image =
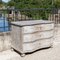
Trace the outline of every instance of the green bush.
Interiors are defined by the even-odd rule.
[[[44,9],[48,8],[52,8],[53,7],[52,2],[52,0],[12,0],[8,2],[8,5],[13,6],[17,9],[27,9],[40,8],[46,8]],[[20,12],[25,15],[32,18],[37,19],[48,19],[48,14],[51,12],[40,10],[29,10],[27,11],[21,12],[20,10]]]

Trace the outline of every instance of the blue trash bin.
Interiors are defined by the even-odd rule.
[[[10,31],[9,22],[8,24],[7,18],[3,17],[0,17],[0,32],[6,32]]]

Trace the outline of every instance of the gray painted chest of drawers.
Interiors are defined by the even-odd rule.
[[[46,21],[40,20],[35,20],[33,21],[22,21],[12,22],[11,25],[12,29],[11,33],[12,41],[12,46],[15,50],[19,51],[22,55],[22,57],[25,53],[29,53],[34,51],[38,49],[44,48],[52,46],[53,42],[53,38],[54,34],[53,35],[54,31],[54,23],[52,21],[48,21],[44,20]]]

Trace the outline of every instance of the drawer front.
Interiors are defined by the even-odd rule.
[[[23,36],[23,42],[32,42],[37,40],[40,39],[40,35],[41,36],[40,34],[38,38],[38,33],[34,33],[36,34],[28,34]]]
[[[39,25],[29,26],[22,27],[23,33],[30,33],[38,31],[42,31],[49,30],[54,28],[54,24],[43,24]]]
[[[53,23],[51,24],[41,24],[40,27],[41,25],[41,30],[45,31],[43,30],[49,30],[54,29],[54,24]]]
[[[24,43],[23,46],[23,51],[26,52],[31,52],[36,50],[42,48],[50,47],[51,46],[53,41],[52,42],[52,38],[50,39],[46,39],[37,41],[33,43]]]
[[[36,40],[36,38],[34,34],[26,34],[28,35],[24,35],[23,38],[23,42],[28,42]]]
[[[27,34],[23,35],[23,42],[29,42],[34,41],[40,39],[49,38],[53,36],[53,30],[44,32],[39,32],[32,34]]]
[[[52,46],[53,42],[53,38],[48,39],[42,40],[40,42],[40,48],[43,48]]]
[[[23,33],[29,33],[36,32],[37,31],[34,26],[24,26],[26,27],[22,27]]]
[[[37,47],[40,47],[40,42],[37,41],[33,43],[27,43],[23,44],[23,51],[27,52],[26,51],[28,52],[29,51],[33,52],[32,51],[37,49]]]
[[[36,38],[42,39],[47,38],[53,37],[53,30],[50,31],[40,32],[36,35]]]

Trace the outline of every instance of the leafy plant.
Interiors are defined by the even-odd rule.
[[[53,7],[52,2],[52,0],[12,0],[8,2],[8,5],[16,7],[14,8],[17,9],[29,9],[31,10],[25,11],[22,12],[21,10],[20,12],[25,15],[29,17],[31,17],[35,19],[48,19],[48,14],[50,14],[45,11],[41,10],[32,10],[31,9],[38,8],[44,8],[44,9],[48,8],[52,8]]]

